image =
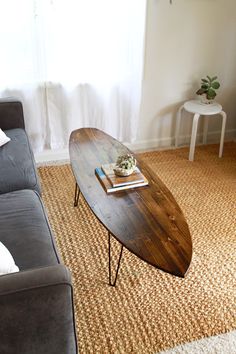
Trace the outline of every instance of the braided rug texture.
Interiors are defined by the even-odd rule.
[[[64,263],[70,268],[73,278],[76,321],[80,353],[155,353],[185,343],[236,329],[236,143],[225,143],[223,159],[218,158],[218,145],[201,146],[196,148],[194,163],[188,161],[188,148],[167,151],[149,152],[140,155],[164,182],[173,194],[183,211],[190,228],[193,242],[193,259],[188,273],[185,279],[175,277],[158,270],[142,261],[128,251],[124,251],[116,288],[108,286],[108,241],[107,232],[92,213],[81,195],[78,208],[73,208],[75,182],[69,165],[39,167],[43,190],[43,197]],[[113,257],[116,261],[119,254],[119,244],[114,240],[112,245]]]

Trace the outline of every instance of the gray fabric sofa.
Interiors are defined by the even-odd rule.
[[[39,180],[37,174],[33,155],[25,129],[23,110],[22,103],[13,99],[6,100],[0,100],[0,127],[12,141],[1,147],[0,152],[0,194],[16,190],[25,189],[32,189],[38,191],[40,194],[40,189]]]
[[[20,270],[19,272],[0,276],[0,354],[73,354],[78,352],[76,337],[73,303],[73,293],[70,272],[62,263],[55,244],[48,220],[40,195],[40,186],[34,161],[27,135],[24,129],[24,120],[22,103],[14,99],[0,102],[0,127],[12,140],[0,148],[0,241],[8,248]]]

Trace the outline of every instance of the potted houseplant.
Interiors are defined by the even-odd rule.
[[[196,94],[201,96],[201,99],[202,103],[208,104],[212,103],[216,96],[217,95],[216,90],[219,89],[220,85],[220,84],[217,80],[217,76],[211,77],[207,75],[206,78],[201,79],[201,87],[196,93]]]
[[[125,154],[127,155],[122,155],[117,158],[116,165],[114,169],[115,174],[118,176],[128,176],[132,174],[136,168],[136,160],[134,156],[130,154]]]

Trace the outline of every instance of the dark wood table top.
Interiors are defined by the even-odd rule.
[[[107,194],[104,190],[95,174],[95,168],[107,163],[115,162],[118,156],[130,152],[127,148],[115,139],[100,130],[93,128],[82,128],[71,132],[69,147],[71,164],[76,181],[86,201],[95,215],[111,234],[130,251],[148,263],[164,271],[177,276],[184,277],[189,267],[192,256],[192,241],[187,223],[181,210],[170,191],[152,170],[136,156],[139,168],[149,181],[149,186]]]

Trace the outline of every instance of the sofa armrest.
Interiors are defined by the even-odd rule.
[[[17,99],[15,98],[3,98],[5,99],[0,99],[0,129],[5,130],[17,128],[25,128],[23,109],[22,103]]]
[[[60,265],[34,269],[6,275],[0,277],[0,311],[1,315],[0,328],[0,354],[20,353],[29,354],[52,354],[56,353],[65,354],[73,354],[77,353],[77,348],[73,304],[73,297],[70,273],[65,266]]]

